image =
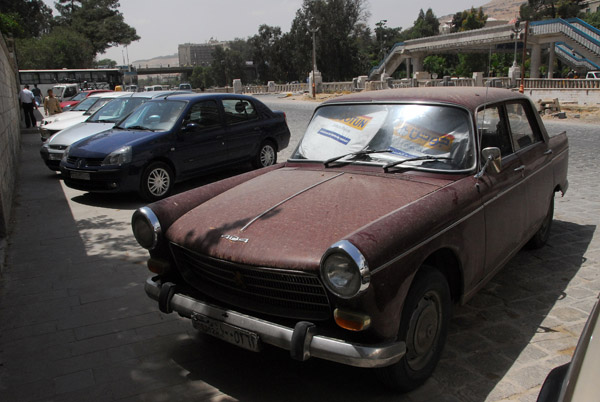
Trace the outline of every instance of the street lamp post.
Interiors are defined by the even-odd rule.
[[[519,69],[517,62],[517,46],[520,35],[522,28],[520,28],[520,21],[518,20],[514,23],[514,28],[511,29],[513,33],[511,34],[511,38],[515,38],[514,53],[514,57],[513,64],[509,70],[509,75],[511,80],[511,84],[514,86],[518,85],[517,81],[519,77],[516,75],[522,75],[522,73]]]
[[[312,97],[316,99],[316,85],[315,81],[316,63],[316,33],[319,29],[319,27],[312,29],[309,28],[309,32],[313,33],[312,34],[313,49],[312,50],[312,64],[313,68],[312,69]]]
[[[385,26],[387,22],[388,21],[384,19],[375,24],[377,26],[378,34],[380,42],[380,52],[382,60],[384,70],[382,75],[381,76],[381,77],[382,82],[385,78],[385,72],[386,68],[385,63],[385,41],[387,37],[385,33]]]
[[[514,37],[515,41],[514,52],[514,56],[513,67],[517,67],[517,44],[519,37],[520,34],[522,30],[520,27],[520,22],[521,21],[517,20],[514,25],[514,28],[511,29],[513,33],[512,35],[511,33],[511,37]]]

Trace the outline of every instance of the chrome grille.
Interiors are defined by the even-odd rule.
[[[188,283],[208,296],[227,304],[233,305],[244,309],[277,316],[298,319],[320,319],[324,320],[330,318],[330,308],[326,292],[317,275],[312,275],[301,272],[287,271],[268,268],[249,266],[216,259],[192,252],[172,243],[171,248],[176,260],[178,268]]]

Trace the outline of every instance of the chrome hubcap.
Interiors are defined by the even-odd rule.
[[[148,177],[148,189],[153,196],[161,196],[165,194],[168,190],[170,186],[170,178],[168,172],[162,168],[158,168],[151,171]]]
[[[260,161],[262,166],[269,166],[273,164],[275,159],[275,152],[273,148],[269,145],[265,145],[261,150],[260,157]]]
[[[413,370],[417,371],[425,367],[434,353],[437,342],[440,334],[442,319],[441,299],[436,292],[430,291],[425,294],[416,307],[412,314],[407,335],[407,361],[409,365]]]

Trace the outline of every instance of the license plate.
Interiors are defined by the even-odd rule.
[[[72,179],[85,180],[90,180],[90,174],[87,172],[80,172],[72,171],[71,170],[70,175]]]
[[[260,351],[261,346],[259,336],[253,332],[240,328],[231,325],[197,313],[192,314],[192,321],[194,328],[206,334],[210,335],[248,350],[256,352]]]

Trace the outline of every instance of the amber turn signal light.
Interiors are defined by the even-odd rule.
[[[147,260],[147,266],[150,271],[156,274],[162,274],[166,273],[169,269],[170,265],[168,261],[163,260],[159,259],[151,258]]]
[[[369,316],[365,314],[360,313],[341,310],[336,308],[334,311],[334,317],[336,324],[342,328],[352,331],[361,331],[366,329],[370,326],[371,320]]]

